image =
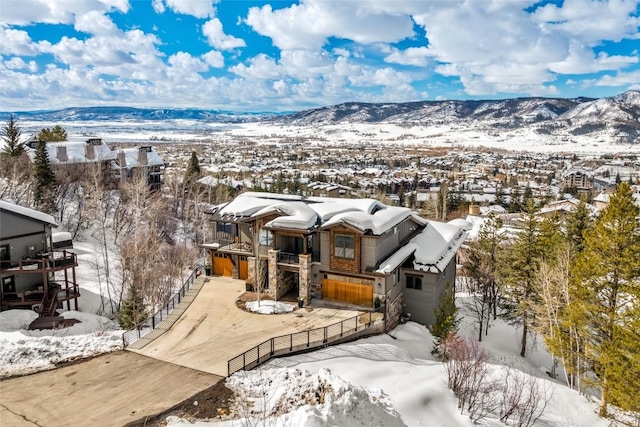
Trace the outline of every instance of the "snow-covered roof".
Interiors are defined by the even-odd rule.
[[[46,142],[45,147],[51,164],[93,163],[114,160],[117,154],[111,150],[106,143],[100,140],[96,139],[100,144],[89,143],[86,141],[80,141],[76,140],[56,142]],[[35,148],[29,148],[27,145],[27,151],[32,160],[35,155]]]
[[[376,273],[389,273],[396,269],[407,259],[414,254],[413,268],[416,270],[428,271],[433,273],[442,272],[454,256],[468,235],[459,225],[428,220],[426,227],[422,232],[384,261],[380,265]]]
[[[432,272],[442,272],[454,256],[468,235],[462,228],[456,225],[433,221],[429,221],[427,227],[418,235],[410,241],[417,246],[414,255],[414,269]]]
[[[411,215],[411,209],[400,207],[391,207],[387,206],[372,213],[357,211],[350,211],[341,213],[334,216],[329,220],[324,223],[322,227],[326,228],[340,223],[344,223],[364,232],[370,231],[375,235],[380,235],[395,226]]]
[[[123,148],[118,150],[118,152],[122,151],[125,156],[126,169],[131,169],[139,166],[139,155],[141,147],[134,147],[130,148]],[[150,151],[146,151],[147,161],[146,166],[163,166],[164,162],[157,152],[152,149]]]
[[[267,213],[276,212],[284,215],[276,218],[264,225],[267,227],[296,229],[307,230],[313,228],[317,221],[318,217],[316,213],[308,205],[303,202],[282,202],[282,203],[270,205],[255,213],[253,216],[259,216]]]
[[[410,209],[399,207],[389,207],[374,199],[350,199],[315,197],[304,197],[296,195],[289,195],[255,192],[245,192],[223,207],[218,208],[216,212],[220,217],[237,218],[249,218],[270,213],[279,213],[283,215],[269,222],[267,225],[274,228],[281,228],[310,229],[318,225],[325,228],[343,223],[365,232],[369,231],[376,235],[382,234],[408,217],[412,215]]]
[[[55,220],[51,215],[29,208],[17,205],[4,200],[0,200],[0,210],[2,210],[10,212],[37,220],[41,222],[47,223],[57,228],[57,224]]]

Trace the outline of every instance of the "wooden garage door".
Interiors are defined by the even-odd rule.
[[[213,274],[215,275],[231,277],[233,269],[232,262],[230,255],[226,254],[216,253],[214,256],[214,265]]]
[[[248,276],[248,261],[246,256],[240,256],[238,257],[239,263],[239,279],[247,280]]]
[[[335,280],[327,279],[323,279],[322,284],[322,298],[358,305],[370,307],[373,305],[373,287],[369,285],[356,284]]]

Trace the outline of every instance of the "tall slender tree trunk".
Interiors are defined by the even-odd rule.
[[[523,331],[521,341],[521,348],[520,355],[521,357],[525,357],[526,349],[527,345],[528,325],[528,320],[526,315],[527,314],[523,315]]]
[[[608,397],[608,382],[607,377],[605,372],[602,383],[602,391],[600,403],[599,408],[599,413],[600,417],[606,417],[607,415]]]

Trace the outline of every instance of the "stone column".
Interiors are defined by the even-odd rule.
[[[238,279],[239,277],[239,256],[235,254],[233,254],[232,256],[231,254],[232,266],[232,278],[234,279]]]
[[[256,257],[249,257],[247,258],[248,266],[248,276],[246,282],[251,285],[252,285],[253,289],[256,290],[258,285],[256,278]]]
[[[270,249],[268,252],[268,265],[269,287],[269,293],[273,299],[277,299],[278,291],[277,293],[278,281],[278,268],[277,263],[279,254],[279,250]]]
[[[309,302],[311,293],[311,254],[299,254],[299,298],[304,298],[304,303],[306,306]]]

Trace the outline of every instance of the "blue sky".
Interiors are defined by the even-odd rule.
[[[185,107],[239,111],[291,111],[351,101],[386,102],[449,99],[486,99],[528,96],[572,97],[602,97],[640,88],[640,0],[573,0],[557,1],[493,0],[303,0],[299,1],[207,0],[0,0],[0,111],[56,109],[75,106],[118,105],[140,107]]]

